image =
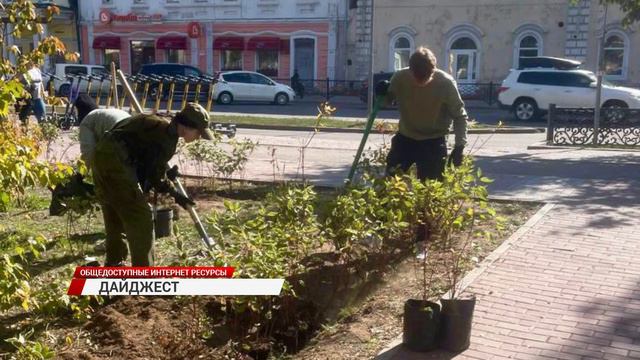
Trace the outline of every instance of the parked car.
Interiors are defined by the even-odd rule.
[[[519,70],[511,70],[499,89],[498,101],[501,107],[513,111],[516,120],[524,121],[537,119],[548,111],[550,104],[554,104],[559,107],[576,108],[594,108],[596,91],[596,75],[592,72],[576,68],[563,70],[555,68],[536,67]],[[603,80],[602,93],[602,107],[607,108],[640,108],[640,90],[618,86]]]
[[[229,104],[235,101],[266,101],[281,105],[285,105],[295,98],[295,92],[290,86],[276,82],[268,77],[259,73],[247,71],[228,71],[220,74],[218,83],[215,90],[215,97],[220,104]]]
[[[96,93],[102,85],[102,91],[109,91],[109,87],[111,86],[111,81],[107,78],[108,72],[104,66],[100,65],[92,65],[69,63],[64,63],[60,64],[56,64],[54,72],[55,77],[52,79],[55,92],[58,96],[68,96],[72,85],[75,89],[78,80],[77,76],[72,84],[67,77],[74,75],[81,75],[86,76],[90,75],[93,77],[91,89],[91,94]],[[87,90],[89,81],[87,80],[80,81],[80,92],[86,92]],[[44,76],[43,80],[47,87],[51,78]],[[101,78],[104,77],[105,81],[101,81],[97,78]]]
[[[174,77],[179,76],[191,78],[209,78],[213,79],[213,76],[205,73],[196,67],[177,63],[155,63],[153,64],[144,64],[141,68],[138,74],[148,76],[159,76]],[[207,97],[210,82],[206,81],[202,82],[200,97],[205,98]],[[174,92],[174,96],[179,97],[183,96],[184,85],[177,84]],[[155,98],[159,83],[152,83],[149,89],[149,95]],[[191,85],[189,92],[189,97],[195,97],[195,86]],[[168,86],[165,86],[163,92],[163,97],[167,99],[169,90]]]

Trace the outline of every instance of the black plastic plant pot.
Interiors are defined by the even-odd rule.
[[[406,301],[404,308],[403,333],[403,343],[408,349],[418,352],[425,352],[433,350],[437,348],[438,330],[440,326],[440,305],[436,303],[422,300],[410,299]]]
[[[161,209],[157,210],[155,222],[155,232],[156,238],[161,238],[170,236],[172,234],[173,222],[173,210],[169,208],[164,208],[166,209]]]
[[[473,316],[476,301],[475,297],[468,299],[442,299],[441,324],[439,344],[442,349],[453,352],[460,352],[466,350],[470,345],[470,340]]]

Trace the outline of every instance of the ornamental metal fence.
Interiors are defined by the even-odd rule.
[[[595,128],[595,112],[593,108],[560,108],[552,104],[549,111],[547,130],[547,143],[558,145],[616,145],[635,146],[640,145],[640,109],[614,108],[601,108],[599,127]]]

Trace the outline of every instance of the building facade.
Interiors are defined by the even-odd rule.
[[[22,52],[28,52],[33,50],[38,45],[41,40],[48,36],[56,36],[63,42],[68,52],[79,52],[79,43],[77,27],[77,0],[55,0],[51,1],[41,0],[34,0],[37,11],[43,12],[49,5],[55,5],[60,9],[60,13],[54,16],[51,22],[42,24],[43,28],[43,33],[29,32],[31,33],[24,33],[19,37],[15,37],[10,34],[6,40],[7,47],[15,45]],[[64,55],[45,58],[44,70],[50,70],[55,63],[65,63]],[[9,56],[10,60],[14,60],[12,54],[8,54],[4,48],[5,54]]]
[[[345,61],[347,0],[81,0],[80,5],[80,23],[82,43],[82,58],[84,63],[105,64],[115,60],[125,72],[136,73],[144,63],[174,62],[192,65],[208,73],[224,70],[244,70],[257,71],[274,78],[289,78],[297,68],[301,79],[320,79],[344,76],[341,64]]]
[[[430,47],[438,58],[439,66],[455,75],[460,83],[499,82],[505,78],[510,69],[518,67],[520,56],[550,56],[574,58],[582,61],[586,69],[595,70],[604,21],[604,7],[597,0],[581,0],[576,3],[565,0],[450,0],[446,1],[430,0],[375,0],[373,40],[373,71],[392,71],[408,66],[409,55],[419,46],[424,45]],[[625,84],[640,84],[640,33],[638,24],[626,29],[621,25],[622,13],[617,6],[608,6],[604,47],[605,68],[607,79]],[[357,5],[366,8],[369,0],[359,0]],[[360,25],[365,30],[371,23]],[[359,67],[367,67],[358,62]]]

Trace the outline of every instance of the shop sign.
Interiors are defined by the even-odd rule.
[[[162,14],[155,14],[147,15],[130,13],[126,15],[120,15],[112,13],[107,10],[101,10],[99,15],[101,23],[105,24],[109,24],[116,21],[119,22],[149,22],[160,21],[162,18]]]
[[[188,24],[188,36],[191,38],[198,38],[200,37],[202,32],[200,24],[197,22],[192,22]]]

